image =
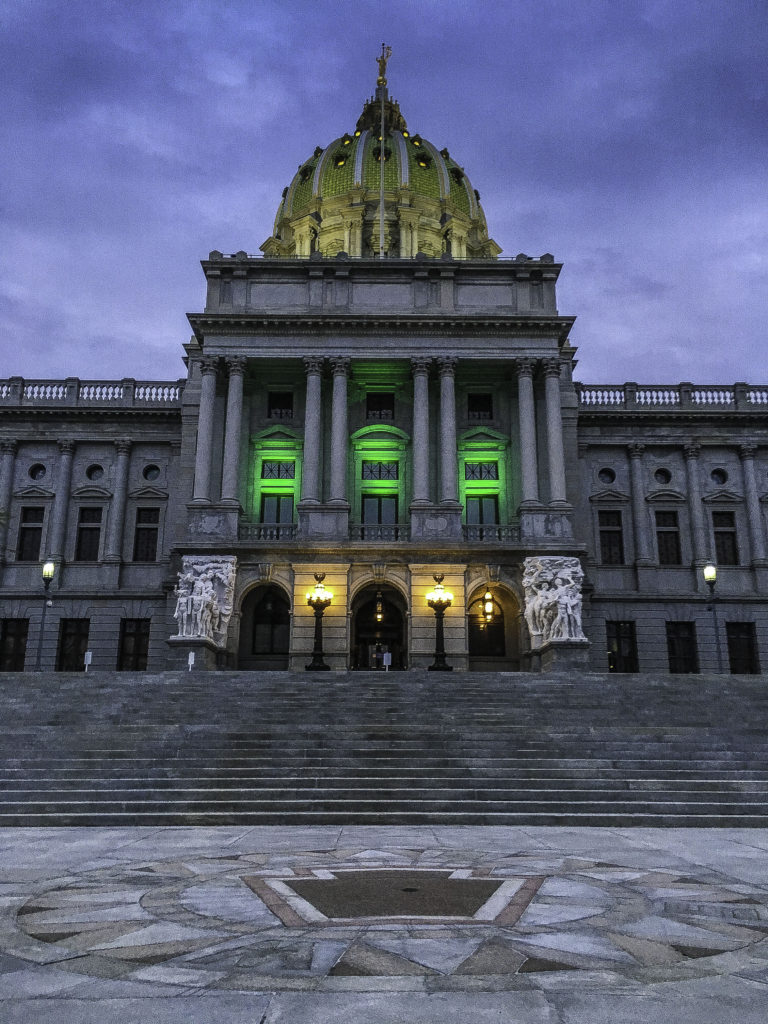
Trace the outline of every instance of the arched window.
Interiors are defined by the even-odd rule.
[[[287,654],[289,650],[290,624],[290,606],[287,598],[276,587],[268,587],[256,601],[253,612],[252,649],[251,653],[255,655],[266,655]]]
[[[481,597],[471,603],[468,610],[468,645],[470,657],[500,658],[506,656],[504,615],[502,609],[497,602],[493,601],[493,613],[490,621],[486,618],[484,603],[484,599]]]

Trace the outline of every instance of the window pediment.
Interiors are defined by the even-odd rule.
[[[86,485],[73,490],[72,496],[79,499],[85,498],[104,499],[108,499],[112,497],[112,492],[104,488],[92,485]]]
[[[646,501],[650,503],[686,503],[686,496],[680,492],[672,489],[660,489],[650,493],[646,497]]]
[[[602,504],[607,504],[628,503],[630,500],[630,496],[617,490],[610,489],[606,489],[590,495],[589,500],[591,503]]]
[[[741,503],[743,500],[743,496],[735,492],[725,489],[721,489],[704,496],[702,500],[708,504],[715,504],[719,503],[731,505],[735,503]]]
[[[128,496],[133,499],[154,499],[167,500],[169,492],[150,486],[141,487],[131,491]]]
[[[43,499],[51,499],[55,496],[53,491],[35,485],[31,485],[20,489],[14,492],[13,497],[26,500],[32,498]]]

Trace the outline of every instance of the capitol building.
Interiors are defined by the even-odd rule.
[[[552,254],[505,256],[491,236],[471,172],[455,154],[413,131],[389,93],[383,57],[376,89],[354,124],[308,155],[279,197],[273,229],[257,254],[211,252],[202,263],[206,286],[185,347],[186,377],[176,381],[5,378],[0,389],[0,670],[306,669],[438,669],[542,672],[559,666],[619,672],[758,672],[768,661],[766,510],[768,499],[768,386],[689,383],[592,385],[574,380],[573,316],[558,311],[557,285],[562,266]]]

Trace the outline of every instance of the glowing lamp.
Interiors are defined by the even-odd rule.
[[[713,586],[716,582],[717,578],[717,569],[715,565],[710,563],[703,567],[703,576],[706,583]]]
[[[325,573],[315,573],[314,576],[316,581],[314,589],[306,594],[307,603],[316,611],[320,609],[324,610],[332,602],[333,594],[322,584],[325,577]]]
[[[443,611],[452,604],[453,598],[453,594],[445,589],[442,581],[445,577],[441,574],[437,574],[432,577],[435,581],[435,586],[431,591],[427,593],[426,598],[428,605],[436,611],[440,610]]]
[[[491,621],[493,617],[493,599],[490,590],[487,590],[483,599],[483,609],[487,623]]]
[[[380,591],[378,591],[376,597],[375,613],[375,617],[377,622],[381,622],[383,619],[383,606],[382,595]]]
[[[42,577],[46,584],[49,584],[55,574],[55,562],[48,560],[42,565]]]

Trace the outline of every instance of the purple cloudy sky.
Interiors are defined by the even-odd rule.
[[[559,292],[560,311],[579,315],[572,336],[581,353],[577,377],[587,382],[766,382],[763,333],[768,259],[768,5],[762,0],[129,0],[5,0],[0,15],[3,44],[2,159],[0,322],[3,361],[0,376],[174,378],[184,374],[180,348],[190,335],[184,313],[202,308],[205,283],[197,261],[213,249],[255,252],[269,234],[280,193],[301,161],[353,125],[374,84],[381,41],[392,44],[389,85],[410,125],[462,162],[482,197],[492,235],[508,254],[553,252],[565,265]]]

